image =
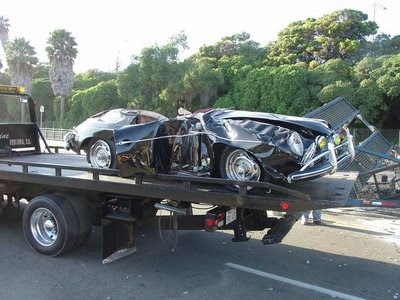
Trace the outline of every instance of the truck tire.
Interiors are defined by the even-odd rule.
[[[59,195],[65,199],[65,200],[70,202],[73,207],[78,219],[78,236],[74,248],[78,248],[85,244],[85,243],[89,238],[91,234],[92,230],[92,218],[89,207],[85,198],[76,195],[72,193],[64,193]]]
[[[32,199],[24,210],[22,224],[25,237],[31,247],[36,251],[42,254],[50,256],[58,256],[74,248],[78,239],[79,233],[79,223],[76,212],[70,202],[60,195],[52,194],[38,196]]]

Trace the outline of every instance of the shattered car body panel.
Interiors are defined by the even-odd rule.
[[[121,176],[128,177],[137,174],[147,174],[168,173],[173,174],[186,173],[197,176],[218,176],[218,165],[222,149],[229,147],[245,150],[262,168],[264,174],[276,179],[283,179],[289,182],[316,178],[336,171],[338,165],[354,157],[354,149],[351,136],[345,128],[341,130],[340,143],[335,144],[334,140],[338,133],[333,131],[325,121],[306,118],[284,116],[275,114],[227,110],[223,109],[211,109],[197,112],[189,116],[181,117],[171,120],[158,120],[142,126],[134,125],[125,126],[114,130],[115,141],[118,164]],[[318,146],[324,144],[318,142],[323,139],[325,143],[322,148]]]

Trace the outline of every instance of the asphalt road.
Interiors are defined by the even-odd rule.
[[[390,216],[377,213],[353,212],[346,210],[329,211],[323,214],[326,226],[303,226],[298,222],[282,244],[263,246],[260,241],[262,234],[254,232],[250,241],[246,243],[231,243],[232,235],[222,232],[212,234],[204,232],[180,232],[177,249],[173,252],[162,242],[155,230],[142,231],[136,235],[138,252],[107,265],[101,265],[101,228],[94,227],[92,236],[85,246],[58,258],[45,257],[34,252],[24,240],[20,224],[21,214],[15,209],[0,217],[0,299],[206,299],[329,299],[333,298],[354,299],[400,299],[400,220],[398,215]]]

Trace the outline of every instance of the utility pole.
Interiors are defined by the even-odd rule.
[[[387,10],[387,8],[380,4],[375,2],[372,6],[373,6],[373,21],[375,22],[376,13],[377,9],[382,8],[383,10]]]
[[[373,6],[373,22],[375,22],[376,17],[376,13],[377,9],[382,8],[384,10],[388,9],[382,5],[378,3],[374,2],[372,6]],[[376,35],[373,35],[373,41],[375,36]]]

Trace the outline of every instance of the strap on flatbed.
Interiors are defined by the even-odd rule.
[[[344,206],[349,207],[383,207],[396,208],[400,208],[400,195],[398,195],[397,199],[377,199],[373,200],[361,199],[349,199],[346,201]]]

